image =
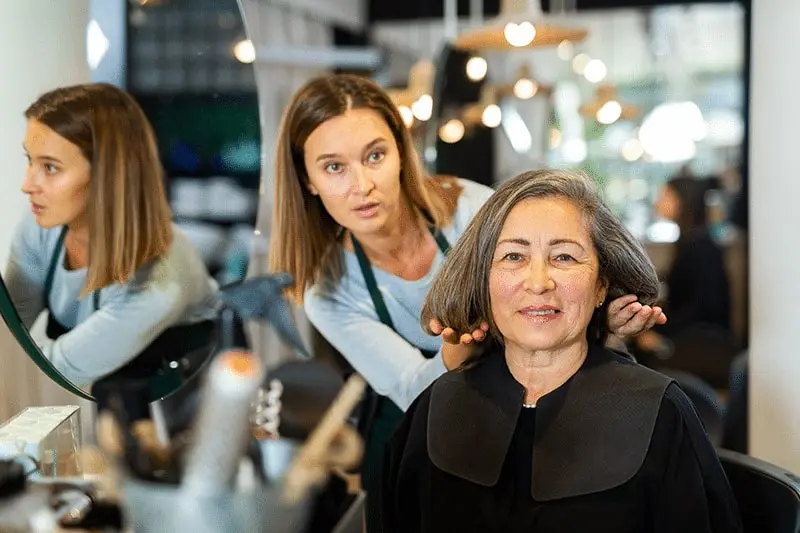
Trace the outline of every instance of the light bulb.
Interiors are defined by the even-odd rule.
[[[469,59],[466,65],[466,73],[469,79],[473,81],[480,81],[486,76],[488,69],[487,61],[483,57],[476,56]]]
[[[620,103],[615,100],[607,101],[597,112],[596,115],[597,120],[602,124],[607,125],[614,123],[621,117],[622,108]]]
[[[450,143],[450,144],[458,142],[463,137],[465,130],[464,124],[459,119],[451,119],[442,126],[439,131],[439,135],[443,142]]]
[[[607,74],[607,67],[600,59],[591,59],[586,65],[583,70],[583,74],[586,80],[593,83],[597,83],[603,80]]]
[[[572,42],[568,40],[564,40],[557,46],[557,53],[560,59],[567,61],[571,60],[574,55],[574,46]]]
[[[591,60],[590,56],[584,53],[582,53],[574,57],[572,61],[572,67],[573,71],[577,74],[582,75],[586,67]]]
[[[526,78],[521,78],[515,83],[513,88],[513,92],[516,97],[520,99],[527,99],[531,98],[537,94],[538,90],[538,84],[531,80]]]
[[[416,101],[411,105],[411,110],[415,118],[421,121],[426,121],[431,118],[433,101],[431,96],[427,94],[424,94]]]
[[[518,47],[522,47],[527,46],[532,43],[536,35],[536,30],[532,23],[525,21],[519,24],[511,22],[507,23],[504,28],[504,35],[507,41],[511,46]]]
[[[414,120],[414,115],[412,111],[408,106],[403,105],[398,107],[398,110],[406,127],[412,127]]]
[[[494,104],[490,104],[483,110],[482,117],[482,122],[486,127],[493,128],[499,126],[502,120],[502,112],[499,106]]]
[[[644,150],[638,138],[632,138],[627,140],[623,146],[621,152],[622,157],[626,160],[632,162],[637,160],[641,158],[644,154]]]
[[[242,40],[235,45],[233,51],[235,58],[240,62],[245,64],[254,62],[256,58],[256,52],[253,43],[249,40]]]

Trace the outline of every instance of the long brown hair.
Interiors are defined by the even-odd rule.
[[[111,84],[86,84],[55,89],[40,96],[25,112],[25,117],[40,122],[77,147],[92,167],[86,214],[89,232],[88,275],[82,296],[109,285],[128,282],[140,267],[152,260],[165,255],[172,241],[171,213],[164,189],[163,173],[153,131],[141,108],[129,94]]]
[[[307,139],[321,124],[352,109],[372,109],[382,116],[392,133],[399,150],[401,162],[400,178],[401,190],[413,208],[428,215],[437,229],[446,226],[452,219],[460,186],[453,180],[446,184],[441,180],[427,177],[420,164],[410,135],[397,108],[386,93],[369,79],[352,75],[336,75],[312,79],[296,93],[284,114],[278,136],[269,265],[272,272],[286,272],[292,275],[295,282],[290,294],[298,304],[302,304],[304,291],[311,285],[322,280],[335,283],[342,274],[341,256],[337,253],[343,230],[328,213],[320,200],[309,192],[307,186],[308,180],[303,151]]]
[[[583,213],[599,260],[599,278],[608,286],[608,293],[604,303],[596,310],[587,328],[587,336],[592,343],[603,344],[608,336],[607,309],[610,301],[627,294],[636,294],[641,304],[650,305],[656,301],[659,290],[659,281],[654,267],[642,245],[603,202],[590,178],[582,174],[561,170],[537,170],[523,173],[503,183],[476,214],[448,256],[430,288],[421,315],[421,322],[424,329],[430,333],[429,321],[434,318],[458,331],[472,331],[482,320],[490,324],[489,340],[503,344],[499,332],[492,318],[489,291],[489,272],[498,239],[507,218],[515,206],[526,199],[558,197],[570,201]]]

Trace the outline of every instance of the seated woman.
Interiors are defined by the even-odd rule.
[[[607,301],[623,294],[636,294],[645,305],[657,299],[657,274],[641,246],[604,205],[588,179],[562,171],[528,172],[504,183],[482,207],[448,257],[428,296],[422,318],[424,325],[436,321],[462,331],[484,319],[491,323],[482,354],[434,382],[412,405],[386,450],[379,502],[382,532],[581,532],[741,532],[737,508],[722,467],[687,397],[670,379],[605,349]]]
[[[217,290],[192,243],[173,225],[163,183],[163,175],[153,131],[140,107],[130,95],[109,84],[89,84],[56,89],[41,96],[25,113],[27,128],[24,144],[28,165],[21,187],[32,207],[18,224],[3,278],[23,324],[29,329],[42,311],[48,310],[47,338],[40,343],[41,351],[54,367],[78,387],[96,384],[102,378],[144,379],[159,371],[167,358],[185,358],[184,364],[200,364],[213,338],[214,324],[205,303]]]

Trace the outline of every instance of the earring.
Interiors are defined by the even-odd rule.
[[[604,304],[604,300],[602,300],[598,303],[597,308],[603,307],[601,306]]]

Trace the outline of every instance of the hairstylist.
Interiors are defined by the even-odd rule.
[[[48,310],[47,338],[40,346],[45,357],[68,379],[79,386],[115,377],[145,378],[158,369],[163,357],[174,357],[208,342],[214,327],[201,303],[215,291],[214,285],[191,242],[172,225],[154,135],[143,112],[130,95],[112,85],[90,84],[56,89],[43,95],[26,110],[27,131],[23,145],[28,164],[21,190],[30,198],[31,210],[18,224],[4,278],[24,325],[29,328],[43,310]]]
[[[485,324],[475,324],[474,332],[442,332],[448,343],[425,333],[418,322],[428,289],[449,249],[493,190],[470,181],[452,178],[436,179],[427,177],[420,166],[410,136],[395,105],[384,91],[367,79],[347,74],[313,79],[297,92],[285,113],[278,140],[270,269],[290,273],[295,278],[294,299],[303,305],[311,322],[385,400],[379,410],[367,444],[362,483],[369,491],[373,466],[380,461],[381,448],[403,413],[418,394],[449,369],[457,367],[470,355],[474,341],[483,339]],[[610,327],[616,334],[633,335],[665,320],[660,309],[640,305],[634,296],[626,296],[610,304]]]

